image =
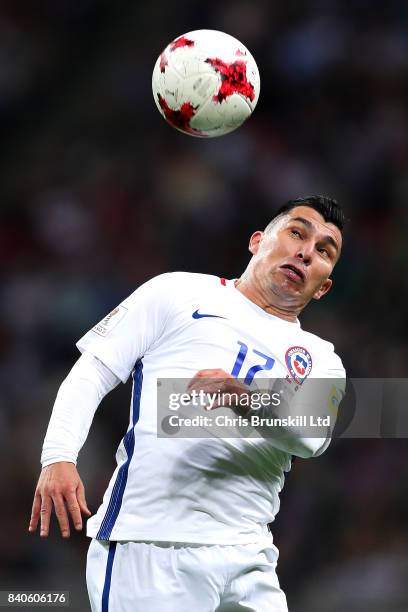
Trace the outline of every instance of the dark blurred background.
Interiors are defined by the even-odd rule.
[[[334,342],[350,376],[406,377],[408,370],[407,324],[408,272],[408,115],[407,111],[408,7],[406,0],[326,0],[165,2],[40,0],[20,2],[3,0],[0,5],[0,256],[1,262],[0,339],[1,520],[0,541],[0,589],[22,588],[71,590],[71,612],[88,611],[84,573],[88,541],[81,533],[64,542],[58,536],[55,522],[48,542],[26,533],[43,438],[57,388],[78,355],[74,341],[147,278],[168,270],[189,270],[236,278],[248,262],[247,241],[253,231],[264,227],[275,209],[286,199],[317,192],[335,197],[344,205],[349,219],[343,257],[335,272],[335,289],[321,302],[312,304],[301,318],[304,327]],[[296,461],[282,496],[281,512],[273,528],[280,552],[279,576],[293,612],[400,612],[408,610],[408,448],[405,440],[337,440],[319,460]],[[151,94],[151,72],[159,52],[177,35],[199,28],[221,29],[239,38],[255,56],[261,75],[261,97],[253,117],[233,135],[207,141],[187,137],[168,127],[158,113]],[[114,467],[114,452],[127,426],[129,388],[121,386],[103,402],[78,463],[91,509],[96,510]]]

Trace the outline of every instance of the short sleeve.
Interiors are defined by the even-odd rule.
[[[173,272],[155,277],[142,285],[82,337],[76,345],[81,352],[87,351],[96,357],[110,369],[125,384],[136,362],[162,335],[171,310],[173,290]]]
[[[331,441],[334,428],[337,418],[340,404],[345,394],[346,386],[346,372],[339,356],[334,351],[329,355],[325,371],[321,378],[328,379],[329,383],[327,390],[327,404],[326,409],[331,417],[331,425],[329,434],[321,447],[316,450],[313,456],[317,457],[323,453],[329,445]]]

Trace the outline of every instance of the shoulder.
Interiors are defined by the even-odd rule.
[[[173,287],[182,290],[184,289],[188,292],[193,287],[195,288],[199,286],[211,288],[212,287],[216,287],[221,284],[221,280],[218,276],[204,274],[178,271],[174,271],[172,272],[167,272],[154,277],[147,281],[145,285],[153,286],[158,288],[163,287]]]
[[[198,291],[207,291],[214,287],[221,286],[221,281],[219,277],[210,275],[195,273],[174,271],[176,272],[167,272],[153,277],[142,284],[133,291],[122,303],[123,307],[131,308],[142,302],[157,305],[164,304],[167,306],[178,303],[193,295],[196,295]]]
[[[221,280],[218,276],[206,274],[178,271],[171,272],[165,273],[155,278],[157,279],[165,277],[167,281],[181,284],[185,284],[192,283],[198,285],[217,286],[221,284]]]

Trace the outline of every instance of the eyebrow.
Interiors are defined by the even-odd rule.
[[[312,222],[302,217],[295,217],[291,219],[294,221],[299,222],[303,224],[309,229],[314,229],[314,226]],[[330,235],[325,235],[322,240],[328,243],[335,248],[336,252],[340,251],[339,250],[339,246],[332,236]]]

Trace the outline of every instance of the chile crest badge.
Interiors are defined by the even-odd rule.
[[[309,376],[312,368],[312,359],[310,353],[304,348],[299,346],[290,347],[286,352],[285,359],[287,367],[291,376],[297,384],[301,385],[305,379]]]

